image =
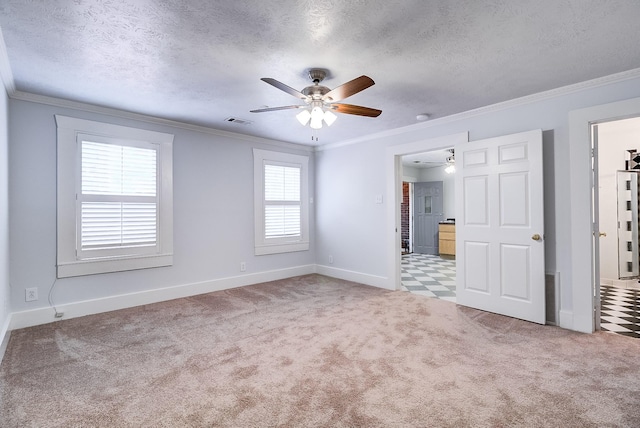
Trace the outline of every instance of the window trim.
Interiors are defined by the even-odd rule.
[[[253,148],[254,162],[254,235],[255,255],[265,255],[309,250],[310,241],[309,236],[309,186],[308,167],[309,157],[287,153],[270,151]],[[267,163],[278,165],[300,167],[300,207],[301,233],[299,237],[265,238],[265,221],[264,174],[264,165]]]
[[[57,277],[60,278],[139,269],[173,265],[173,197],[172,149],[174,136],[170,134],[80,119],[55,114],[57,129]],[[77,213],[76,194],[80,180],[78,176],[79,170],[78,138],[80,134],[124,141],[144,141],[158,146],[159,189],[158,228],[157,251],[152,254],[142,254],[84,259],[80,259],[76,252],[77,238]]]

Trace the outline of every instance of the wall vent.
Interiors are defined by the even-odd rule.
[[[247,120],[233,117],[229,117],[224,120],[227,122],[228,122],[241,125],[248,125],[253,123],[254,122]]]

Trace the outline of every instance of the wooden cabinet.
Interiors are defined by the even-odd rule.
[[[455,238],[455,223],[439,223],[439,255],[446,255],[455,256],[455,249],[456,245]]]

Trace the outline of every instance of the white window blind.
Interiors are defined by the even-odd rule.
[[[96,256],[109,256],[108,252],[96,250],[103,250],[153,246],[157,244],[158,214],[157,149],[91,141],[81,139],[81,193],[79,197],[80,211],[79,234],[79,252],[89,251]]]
[[[84,250],[92,248],[96,249],[128,246],[155,245],[157,237],[157,213],[156,204],[142,204],[110,202],[81,202],[81,248]]]
[[[264,187],[265,199],[264,197],[265,209],[264,217],[265,225],[265,238],[277,238],[301,236],[301,211],[300,188],[300,177],[301,171],[300,167],[285,166],[269,164],[265,164],[264,169]]]
[[[157,155],[156,149],[142,148],[113,144],[82,141],[82,194],[105,195],[156,196]]]

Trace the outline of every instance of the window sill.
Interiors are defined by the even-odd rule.
[[[284,253],[301,251],[305,251],[309,250],[309,242],[299,242],[294,244],[277,244],[267,245],[255,246],[255,255],[263,255]]]
[[[96,259],[70,262],[66,263],[59,263],[57,267],[57,277],[62,278],[89,275],[142,269],[169,266],[173,264],[173,254],[162,254],[164,255],[141,256],[113,259],[115,258]]]

